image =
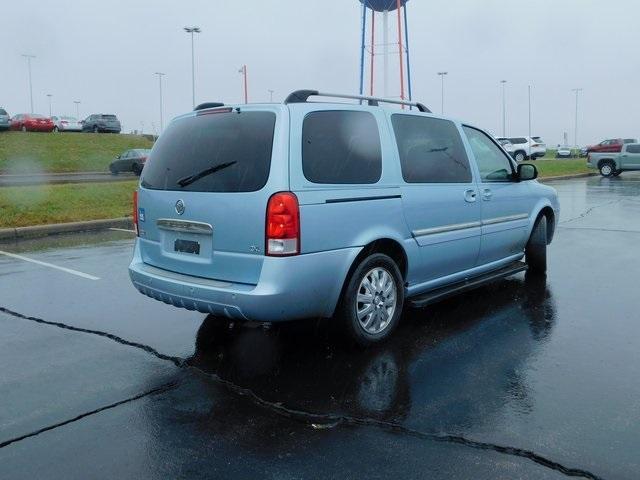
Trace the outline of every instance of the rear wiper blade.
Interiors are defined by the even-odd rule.
[[[192,183],[204,177],[212,174],[218,171],[226,168],[238,162],[236,161],[230,161],[213,166],[203,170],[195,174],[187,176],[178,180],[177,184],[183,187],[187,186]]]

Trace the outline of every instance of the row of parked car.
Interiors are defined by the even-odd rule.
[[[121,129],[121,125],[116,115],[110,114],[92,114],[85,119],[80,121],[74,117],[68,116],[54,116],[48,117],[43,115],[27,113],[17,114],[12,117],[9,116],[5,109],[0,108],[0,130],[10,130],[38,132],[80,132],[107,133],[120,133]]]
[[[530,136],[523,136],[519,137],[496,137],[496,139],[503,147],[516,161],[521,162],[527,160],[534,160],[546,156],[546,145],[542,139],[538,136],[528,137]]]

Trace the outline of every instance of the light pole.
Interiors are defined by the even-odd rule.
[[[268,89],[268,91],[270,95],[270,103],[274,102],[273,101],[273,96],[274,90],[270,89]]]
[[[79,109],[79,104],[82,102],[77,100],[72,102],[76,105],[76,116],[78,120],[80,120]]]
[[[574,141],[576,148],[580,148],[578,146],[578,103],[579,93],[584,89],[582,88],[576,88],[571,90],[576,93],[575,94],[575,124]]]
[[[184,31],[191,35],[191,46],[192,68],[192,98],[193,108],[195,108],[195,68],[194,45],[194,33],[200,33],[201,29],[195,25],[191,27],[184,27]]]
[[[531,136],[531,85],[528,85],[528,139],[529,139],[527,143],[529,146],[529,157],[531,154],[530,142]]]
[[[436,73],[440,76],[441,80],[441,114],[444,114],[444,77],[449,73],[445,71]]]
[[[52,115],[52,94],[46,94],[47,98],[48,96],[49,104],[49,117],[53,116]]]
[[[154,72],[156,73],[154,74],[158,76],[159,84],[159,90],[160,112],[160,133],[162,133],[163,129],[163,105],[162,84],[162,78],[165,74],[166,73],[158,72]]]
[[[503,129],[502,127],[503,133],[503,137],[506,137],[506,85],[507,81],[505,80],[501,80],[500,82],[502,85],[502,117]]]
[[[243,85],[244,103],[247,104],[248,102],[248,97],[247,76],[247,67],[248,66],[244,65],[238,70],[238,73],[242,74],[243,78]]]
[[[23,54],[21,55],[27,59],[28,73],[29,84],[30,104],[30,113],[34,113],[33,99],[32,84],[31,63],[31,59],[33,59],[37,57],[34,55],[27,54]]]

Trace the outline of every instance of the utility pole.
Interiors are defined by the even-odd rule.
[[[76,117],[79,121],[80,119],[79,110],[79,106],[81,102],[82,101],[76,100],[73,102],[76,106]]]
[[[270,89],[268,89],[268,91],[270,95],[270,103],[273,103],[273,96],[274,90]]]
[[[240,72],[243,76],[243,85],[244,99],[244,103],[247,104],[248,102],[248,96],[247,75],[247,66],[243,65],[238,71],[239,74]]]
[[[31,62],[31,59],[33,59],[37,57],[34,55],[27,54],[23,54],[21,55],[27,59],[28,73],[29,88],[30,100],[30,113],[34,113],[33,95],[32,86]]]
[[[441,114],[444,114],[444,77],[449,73],[445,71],[436,73],[440,76],[441,80]]]
[[[529,145],[529,157],[531,154],[531,102],[531,85],[528,85],[528,140],[527,144]]]
[[[503,129],[502,127],[503,133],[503,137],[506,137],[506,85],[507,81],[505,80],[501,80],[500,82],[502,85],[502,117]]]
[[[194,33],[200,33],[201,29],[195,25],[191,27],[184,27],[184,31],[191,35],[191,47],[192,69],[192,99],[193,109],[196,105],[195,98],[195,67],[194,44]]]
[[[46,94],[47,98],[48,96],[49,106],[49,117],[53,116],[52,115],[52,94]]]
[[[160,133],[162,133],[163,129],[163,105],[162,84],[162,78],[165,74],[166,73],[158,72],[154,72],[156,73],[154,74],[158,76],[159,84],[159,91],[160,113]]]
[[[576,93],[575,94],[575,124],[574,141],[576,148],[579,148],[578,143],[578,105],[579,93],[584,89],[582,88],[576,88],[571,90]]]

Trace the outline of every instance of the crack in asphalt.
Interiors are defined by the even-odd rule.
[[[575,217],[559,222],[558,226],[568,223],[584,218],[597,208],[611,205],[622,202],[624,199],[611,200],[613,201],[602,203],[604,204],[595,205],[589,208],[576,217]]]
[[[568,227],[559,225],[558,228],[568,230],[578,230],[599,231],[606,232],[627,233],[640,233],[640,230],[615,229],[609,228],[585,227]]]
[[[371,418],[336,414],[326,414],[309,412],[288,407],[280,403],[267,400],[261,397],[252,390],[224,379],[216,374],[210,373],[190,364],[188,359],[162,354],[151,346],[126,340],[121,337],[102,331],[76,327],[59,322],[52,322],[36,317],[24,315],[4,307],[0,307],[0,312],[22,319],[67,330],[90,334],[110,339],[120,344],[140,349],[160,359],[170,362],[179,368],[192,370],[201,376],[223,386],[232,393],[247,398],[257,405],[281,416],[301,422],[319,430],[334,428],[338,426],[370,426],[426,440],[456,444],[480,450],[486,450],[527,459],[537,464],[571,477],[580,477],[592,480],[602,480],[602,477],[583,469],[567,467],[530,450],[469,439],[460,435],[440,433],[429,433],[407,427],[398,423],[379,420]],[[178,382],[170,382],[132,397],[80,414],[70,419],[48,426],[27,434],[0,443],[0,448],[74,422],[97,413],[155,394],[163,393],[176,387]]]
[[[36,436],[47,431],[49,431],[65,425],[71,424],[84,418],[106,410],[112,409],[118,406],[152,395],[166,392],[176,387],[179,384],[176,382],[170,382],[146,391],[137,395],[103,406],[93,410],[82,413],[76,416],[58,423],[47,426],[29,433],[1,442],[0,443],[0,449],[12,444],[28,438]]]

